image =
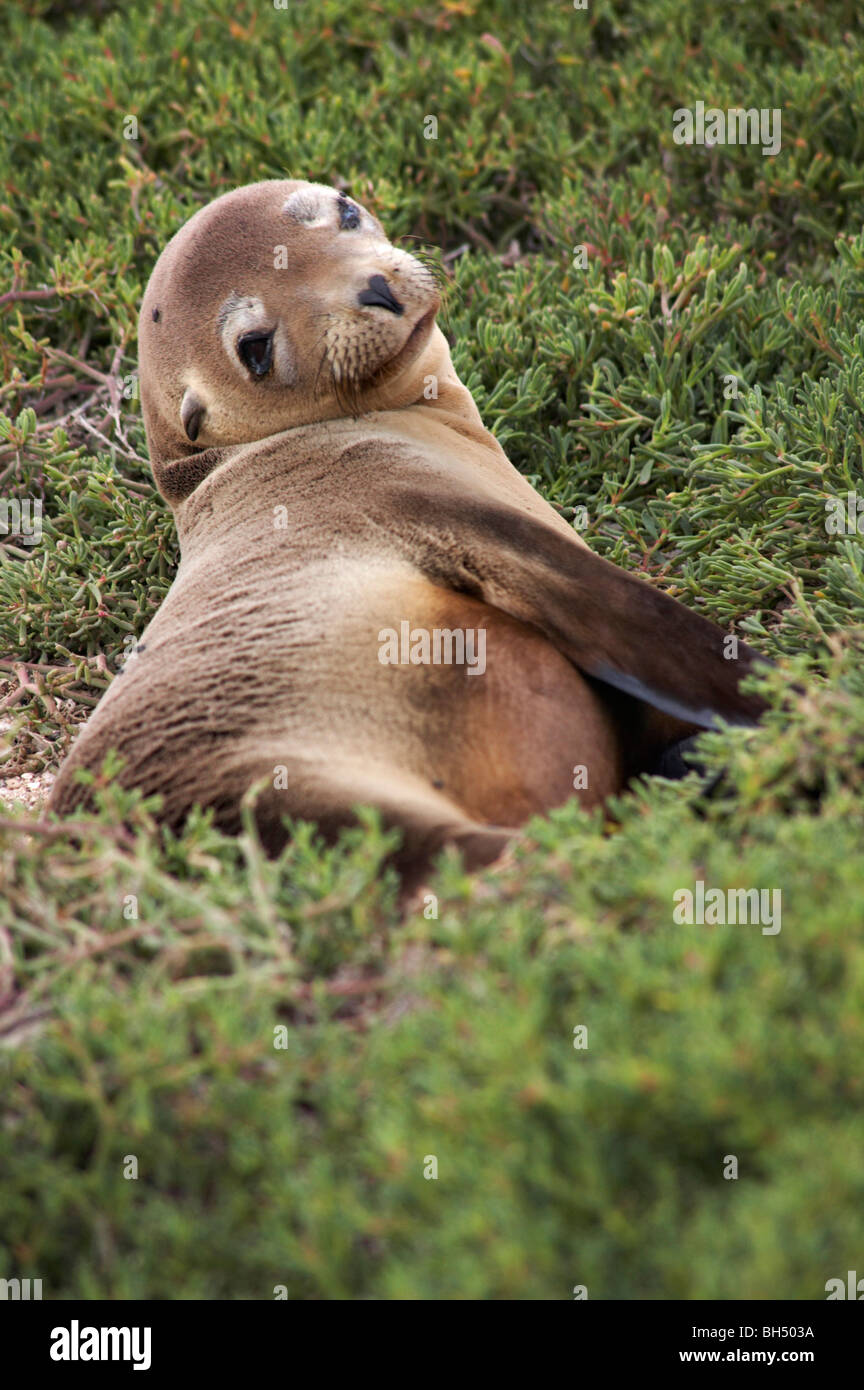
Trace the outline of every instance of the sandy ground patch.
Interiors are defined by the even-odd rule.
[[[55,771],[46,769],[40,772],[31,772],[25,771],[5,774],[0,763],[0,806],[11,807],[14,802],[23,802],[32,812],[37,813],[46,798],[55,779]],[[0,718],[0,752],[4,749],[7,737],[14,723],[14,718],[11,714],[1,713]],[[0,700],[13,688],[9,683],[0,683]]]

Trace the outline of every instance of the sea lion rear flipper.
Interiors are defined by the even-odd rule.
[[[424,777],[380,761],[372,762],[345,751],[339,756],[329,748],[326,757],[277,745],[263,746],[259,740],[256,746],[259,776],[252,779],[257,788],[252,799],[253,813],[262,843],[269,854],[278,854],[289,837],[285,817],[315,821],[326,839],[333,841],[343,829],[356,824],[359,806],[376,806],[385,828],[397,828],[402,842],[391,858],[407,893],[425,880],[436,857],[449,845],[460,851],[466,869],[473,871],[495,862],[518,832],[517,827],[481,823],[466,815],[456,801],[432,787]],[[272,766],[284,766],[286,786],[281,790],[273,787]]]
[[[758,696],[740,691],[739,680],[765,659],[740,640],[733,643],[721,628],[644,581],[596,555],[574,539],[528,514],[478,501],[435,496],[435,536],[427,549],[428,577],[466,591],[540,630],[585,674],[692,726],[712,728],[719,718],[734,724],[754,725],[766,706]]]

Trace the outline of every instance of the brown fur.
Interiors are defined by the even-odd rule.
[[[314,184],[274,181],[238,190],[203,209],[168,243],[147,288],[140,319],[141,393],[154,476],[175,513],[183,557],[172,589],[140,640],[141,651],[105,695],[58,776],[49,807],[63,814],[87,798],[74,772],[97,767],[112,746],[125,758],[122,782],[164,796],[163,818],[178,828],[194,803],[213,807],[220,826],[237,831],[243,795],[261,780],[255,813],[265,844],[275,852],[285,840],[284,816],[315,819],[327,835],[350,823],[357,803],[373,803],[405,836],[399,867],[411,879],[445,842],[460,845],[470,865],[490,862],[524,820],[573,796],[573,768],[586,766],[589,786],[574,792],[587,807],[600,804],[669,745],[718,716],[751,723],[762,707],[737,687],[755,655],[740,643],[738,661],[724,660],[722,630],[595,555],[510,464],[453,371],[446,341],[434,322],[439,293],[428,270],[389,243],[368,213],[357,229],[339,230],[337,194]],[[453,665],[381,665],[379,634],[407,620],[413,628],[486,629],[486,674]],[[251,379],[234,354],[238,336],[273,327],[273,367],[261,380]],[[404,309],[401,315],[357,299],[373,276],[383,276]],[[288,267],[274,270],[274,247],[286,246]]]

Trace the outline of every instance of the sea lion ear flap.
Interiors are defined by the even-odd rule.
[[[181,404],[180,415],[184,430],[189,440],[194,443],[197,439],[206,413],[206,409],[203,403],[191,388],[187,388]]]

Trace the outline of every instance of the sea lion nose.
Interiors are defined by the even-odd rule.
[[[382,274],[375,274],[370,277],[367,287],[358,296],[358,301],[361,305],[380,307],[399,316],[403,314],[405,308],[396,298]]]

